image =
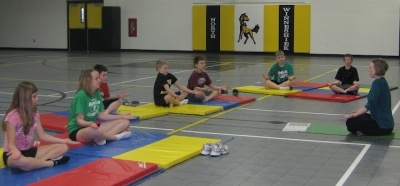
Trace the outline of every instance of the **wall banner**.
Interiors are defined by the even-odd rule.
[[[310,31],[311,9],[309,4],[295,4],[291,5],[267,4],[221,4],[219,5],[193,5],[192,10],[193,15],[192,20],[192,49],[195,51],[238,51],[261,52],[275,52],[282,49],[285,53],[310,53]]]

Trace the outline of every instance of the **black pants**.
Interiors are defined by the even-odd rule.
[[[111,103],[112,103],[118,100],[118,98],[114,98],[112,99],[104,100],[103,103],[105,109],[107,109]]]
[[[393,129],[394,128],[388,129],[383,129],[379,127],[375,120],[372,119],[370,114],[366,113],[363,114],[353,118],[348,119],[346,122],[347,130],[352,133],[355,134],[359,131],[365,135],[371,135],[369,136],[380,135],[387,135],[392,133]]]

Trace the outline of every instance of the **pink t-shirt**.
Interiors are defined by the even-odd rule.
[[[39,118],[40,117],[39,112],[36,112],[34,116],[34,124],[27,135],[24,134],[23,130],[23,126],[20,118],[20,114],[15,109],[8,113],[5,117],[5,122],[9,122],[16,127],[15,146],[20,150],[26,150],[31,148],[31,143],[33,139],[33,135],[37,125],[37,122]],[[5,134],[4,145],[4,151],[7,152],[9,151],[8,144],[8,140],[7,133]]]

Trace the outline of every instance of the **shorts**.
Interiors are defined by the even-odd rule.
[[[69,134],[69,138],[73,141],[77,141],[76,136],[79,130],[83,129],[84,128],[80,128],[78,129],[77,129],[73,131]]]
[[[271,81],[277,85],[280,85],[281,83],[275,80],[270,79],[272,80]]]
[[[118,100],[118,98],[113,98],[115,99],[111,99],[103,100],[104,109],[106,109],[110,106],[109,105]]]
[[[188,94],[188,96],[186,98],[191,102],[198,102],[196,103],[202,102],[202,99],[198,98],[197,98],[195,94]],[[204,91],[205,95],[208,96],[213,92],[211,91]]]
[[[167,104],[164,98],[167,94],[163,94],[165,95],[157,100],[155,100],[155,105],[158,106],[168,107],[170,105],[168,104]]]
[[[37,153],[37,149],[39,148],[36,147],[32,147],[29,149],[25,150],[21,150],[21,154],[26,157],[31,157],[35,158]],[[7,164],[7,161],[9,156],[6,154],[9,152],[3,152],[3,162],[5,166],[9,166]]]

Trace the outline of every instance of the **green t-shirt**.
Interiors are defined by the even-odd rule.
[[[86,94],[84,90],[79,90],[76,94],[71,103],[71,104],[69,117],[67,129],[68,127],[68,133],[70,133],[82,127],[77,123],[77,114],[82,113],[84,116],[84,120],[87,121],[96,121],[98,117],[98,114],[104,110],[104,106],[102,102],[102,99],[101,94],[99,90],[95,91],[95,93],[91,97]]]
[[[294,74],[293,68],[291,64],[286,62],[285,62],[282,68],[281,66],[280,68],[279,63],[275,63],[271,68],[268,74],[271,78],[271,80],[281,83],[287,81],[289,76],[293,76]]]

